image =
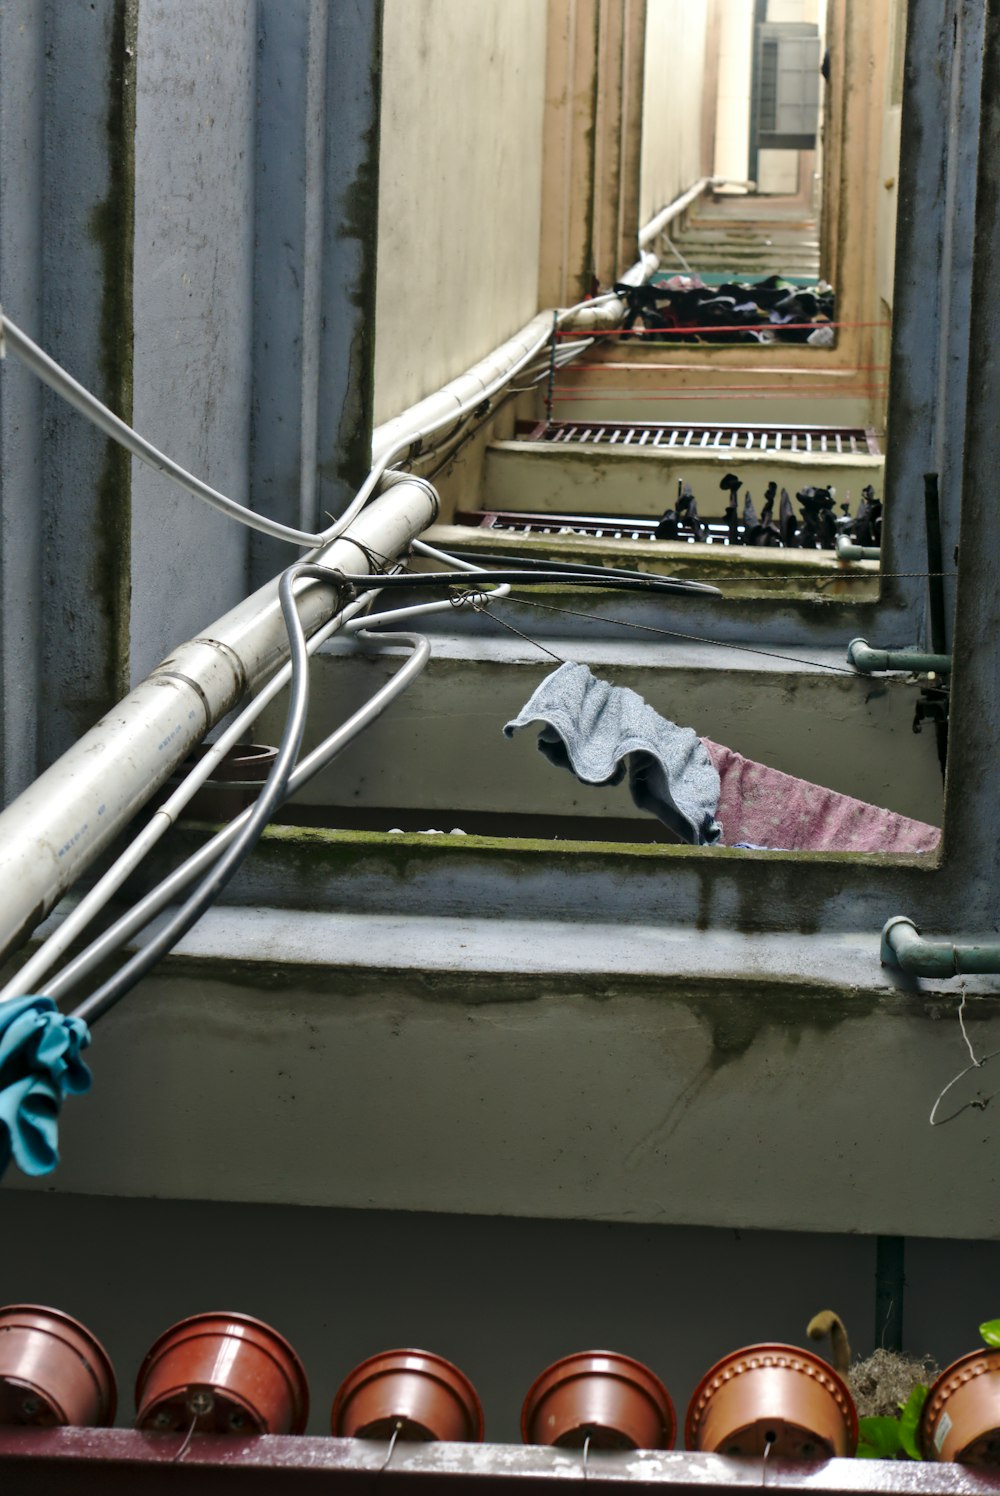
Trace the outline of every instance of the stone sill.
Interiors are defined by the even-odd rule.
[[[973,1470],[956,1465],[837,1459],[811,1465],[769,1460],[765,1473],[757,1460],[740,1460],[709,1454],[649,1451],[593,1453],[585,1468],[578,1452],[517,1445],[397,1444],[387,1466],[384,1442],[313,1437],[265,1436],[244,1439],[210,1435],[195,1436],[177,1464],[181,1437],[124,1430],[2,1428],[0,1432],[0,1475],[8,1492],[45,1491],[48,1496],[79,1492],[84,1481],[108,1496],[121,1492],[247,1490],[280,1496],[294,1489],[368,1493],[375,1479],[383,1492],[412,1480],[418,1490],[460,1494],[474,1484],[477,1490],[510,1484],[526,1495],[568,1481],[586,1481],[588,1488],[634,1484],[686,1492],[760,1488],[763,1484],[790,1493],[887,1493],[963,1496],[1000,1490],[1000,1472]]]

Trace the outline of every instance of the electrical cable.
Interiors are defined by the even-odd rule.
[[[566,569],[534,572],[517,569],[482,569],[477,573],[482,581],[488,583],[506,583],[516,587],[562,585],[574,584],[583,587],[599,587],[624,591],[721,596],[717,589],[702,583],[643,573],[612,573],[609,569],[570,567]],[[402,572],[379,576],[379,588],[398,586],[422,588],[449,586],[466,579],[462,572]],[[326,577],[340,585],[351,587],[371,581],[370,574],[358,576],[324,568]],[[555,563],[563,568],[568,563]]]
[[[288,637],[291,674],[287,715],[277,757],[254,805],[235,838],[201,882],[160,931],[92,994],[73,1015],[89,1023],[102,1016],[118,1001],[181,939],[222,891],[254,847],[273,812],[285,796],[301,746],[306,723],[309,695],[308,658],[305,635],[295,603],[294,585],[299,579],[330,580],[330,569],[306,563],[290,567],[281,576],[278,589],[279,602]]]
[[[23,992],[26,986],[34,986],[51,968],[176,821],[187,804],[231,746],[240,741],[246,731],[289,680],[292,668],[290,661],[280,668],[194,767],[105,874],[93,886],[0,993],[0,1002]],[[363,632],[365,637],[415,639],[412,635],[371,635],[366,632],[377,625],[434,611],[451,610],[466,598],[393,610],[385,614],[361,616],[378,594],[374,589],[346,607],[312,635],[305,646],[310,656],[342,626],[349,633]],[[452,564],[467,574],[480,570],[475,564],[462,561],[419,541],[414,546],[435,559]],[[500,587],[476,596],[496,600],[508,594],[510,587]]]
[[[389,467],[408,452],[416,454],[424,440],[450,421],[456,429],[531,364],[551,340],[551,332],[542,333],[510,366],[444,418],[402,436],[373,462],[368,475],[348,507],[324,530],[314,533],[294,528],[262,515],[216,490],[166,455],[119,417],[56,362],[0,309],[0,358],[8,348],[29,369],[77,411],[142,462],[173,480],[184,490],[229,517],[274,538],[303,547],[321,547],[340,536],[372,496]],[[593,300],[581,302],[556,314],[560,326],[582,308],[595,305]],[[596,300],[614,299],[614,292]]]
[[[148,923],[231,845],[255,809],[250,806],[182,863],[82,951],[47,984],[47,994],[57,1001]],[[292,797],[344,750],[361,732],[371,725],[423,670],[430,656],[430,642],[424,636],[405,633],[368,634],[365,630],[364,637],[382,642],[409,644],[413,653],[384,685],[298,764],[288,783],[286,798]],[[84,1016],[78,1008],[74,1016]]]
[[[318,536],[282,524],[252,510],[221,493],[185,469],[158,449],[115,414],[38,346],[4,313],[0,312],[0,337],[17,357],[38,377],[99,429],[148,466],[170,478],[189,493],[226,515],[270,536],[303,546],[314,546]]]
[[[230,748],[242,741],[246,732],[287,683],[293,670],[289,660],[278,670],[191,769],[128,846],[0,991],[0,1003],[33,989],[95,917],[172,826]],[[353,617],[368,608],[378,593],[373,591],[360,597],[311,635],[306,646],[310,656]],[[363,627],[369,620],[363,619],[358,622]]]
[[[625,578],[644,578],[655,574],[624,568],[595,566],[583,563],[551,561],[547,558],[513,556],[500,553],[480,552],[476,553],[481,559],[514,567],[561,573],[570,578],[586,575],[616,579]],[[460,548],[455,553],[455,558],[469,559],[469,555]],[[695,584],[700,588],[706,584],[700,582]],[[715,589],[708,589],[710,593]]]

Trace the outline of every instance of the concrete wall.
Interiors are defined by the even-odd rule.
[[[714,174],[738,180],[746,179],[748,167],[749,137],[749,119],[752,59],[754,0],[728,0],[720,15],[718,78]]]
[[[645,223],[702,175],[702,116],[708,0],[647,0],[640,191],[640,222]]]
[[[0,9],[0,290],[5,312],[103,400],[181,463],[225,491],[296,526],[314,526],[323,510],[339,510],[370,461],[375,205],[380,4],[328,7],[323,0],[94,0],[93,4],[14,0]],[[10,799],[113,704],[128,684],[289,559],[288,545],[259,543],[126,456],[10,357],[0,365],[0,573],[4,613],[0,621],[3,793]]]
[[[474,363],[525,323],[537,310],[543,103],[545,72],[545,27],[540,5],[528,0],[387,0],[384,11],[375,377],[375,423],[391,418]]]
[[[844,1316],[857,1355],[874,1349],[875,1242],[873,1238],[372,1212],[5,1193],[4,1302],[49,1302],[81,1318],[104,1341],[119,1374],[119,1425],[132,1422],[132,1381],[145,1350],[171,1322],[210,1307],[237,1309],[266,1319],[290,1339],[305,1363],[313,1397],[309,1432],[327,1433],[333,1392],[354,1363],[396,1344],[425,1346],[453,1359],[472,1379],[484,1404],[487,1440],[517,1443],[520,1402],[537,1372],[558,1356],[593,1345],[617,1349],[644,1360],[666,1381],[680,1418],[699,1377],[725,1351],[762,1339],[806,1343],[806,1321],[820,1308],[832,1306]],[[940,1243],[915,1238],[906,1247],[905,1345],[917,1354],[932,1352],[942,1364],[975,1346],[977,1324],[994,1308],[997,1248],[993,1243]]]
[[[135,158],[136,188],[134,279],[139,309],[133,364],[133,421],[141,433],[222,492],[245,495],[249,481],[253,305],[253,204],[256,17],[241,0],[196,0],[179,9],[167,0],[143,0],[138,12]],[[132,479],[130,663],[133,682],[145,677],[179,640],[195,636],[207,625],[206,572],[193,557],[211,557],[212,617],[235,605],[248,591],[248,532],[184,493],[169,479],[135,462]]]

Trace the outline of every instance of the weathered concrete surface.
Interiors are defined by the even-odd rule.
[[[938,1132],[927,1129],[927,1115],[942,1085],[968,1062],[950,986],[907,993],[880,966],[874,933],[756,937],[716,928],[710,937],[671,925],[669,910],[656,925],[524,919],[435,918],[231,908],[212,911],[166,963],[100,1025],[93,1048],[95,1091],[64,1109],[61,1190],[666,1223],[989,1237],[999,1229],[992,1111],[971,1111]],[[990,979],[970,984],[966,1016],[971,1042],[986,1050],[998,999],[975,995]]]
[[[707,582],[720,588],[728,599],[767,601],[780,596],[870,603],[878,598],[880,587],[879,562],[837,562],[832,551],[805,551],[633,539],[634,528],[613,516],[600,537],[561,532],[557,524],[551,530],[516,534],[468,525],[435,525],[424,536],[428,543],[447,552],[457,549],[483,553],[484,558],[497,553],[558,561],[641,569],[645,572]]]
[[[381,140],[379,158],[379,239],[376,308],[375,423],[392,417],[440,387],[513,334],[537,312],[542,122],[545,68],[544,17],[530,0],[480,0],[474,7],[461,0],[386,0],[383,45]]]
[[[770,766],[917,818],[939,823],[943,785],[932,731],[911,732],[917,689],[901,680],[839,674],[825,665],[844,666],[844,657],[817,656],[815,664],[768,659],[723,647],[668,641],[646,644],[559,640],[557,654],[588,663],[598,676],[638,691],[661,715]],[[501,637],[440,639],[425,672],[388,713],[302,792],[300,803],[335,806],[419,807],[435,812],[505,811],[515,814],[630,817],[650,821],[633,807],[626,787],[589,787],[548,763],[535,747],[536,729],[524,729],[509,742],[500,731],[557,663],[519,641]],[[404,655],[347,642],[322,653],[313,665],[314,701],[306,736],[309,748],[324,737],[392,673]],[[534,630],[544,615],[532,608],[498,610],[497,617],[514,620],[521,630]],[[277,741],[284,707],[279,703],[257,728],[258,741]],[[596,819],[594,837],[603,835]]]
[[[792,495],[805,486],[835,486],[838,503],[852,501],[852,513],[859,503],[862,487],[871,484],[882,497],[883,459],[876,456],[802,452],[785,455],[757,451],[621,447],[607,443],[565,446],[550,442],[500,441],[488,447],[481,501],[483,508],[590,514],[657,516],[676,502],[678,480],[692,484],[702,517],[722,515],[727,497],[718,486],[723,474],[735,471],[744,481],[739,506],[749,489],[759,512],[768,483],[774,481]],[[577,415],[571,409],[558,412],[562,419],[577,420]],[[692,419],[692,412],[677,419]],[[711,420],[720,419],[712,409]],[[655,419],[640,413],[639,419]]]

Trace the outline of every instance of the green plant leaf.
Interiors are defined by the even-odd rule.
[[[899,1425],[901,1445],[911,1460],[922,1460],[923,1456],[918,1442],[917,1433],[924,1405],[927,1399],[929,1389],[926,1385],[918,1384],[912,1390],[906,1402],[902,1404]]]
[[[859,1440],[856,1457],[867,1458],[896,1459],[903,1449],[900,1420],[887,1416],[871,1417],[859,1419]]]
[[[979,1328],[980,1334],[985,1344],[991,1347],[1000,1347],[1000,1318],[983,1322]]]

